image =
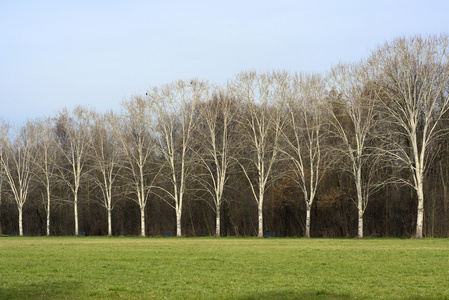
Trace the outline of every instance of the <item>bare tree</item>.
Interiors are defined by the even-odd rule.
[[[2,221],[2,217],[3,192],[4,171],[0,163],[0,236],[3,235],[2,224],[1,226]],[[0,157],[2,156],[3,150],[1,142],[0,143]],[[0,131],[0,136],[2,136],[1,132]],[[1,131],[1,127],[0,129]]]
[[[255,72],[245,72],[238,75],[233,85],[233,94],[244,103],[246,111],[241,118],[242,126],[246,127],[244,131],[245,135],[242,139],[247,142],[244,145],[248,147],[246,150],[251,152],[249,160],[244,161],[240,158],[239,163],[250,185],[251,190],[258,207],[258,237],[263,237],[263,211],[264,195],[273,176],[272,171],[279,149],[279,141],[283,127],[286,121],[283,117],[283,109],[285,100],[288,96],[288,85],[289,77],[287,73],[283,72],[275,72],[257,75]],[[256,174],[256,180],[253,180],[250,173],[252,169],[255,169]]]
[[[82,178],[85,174],[85,160],[89,145],[91,141],[90,129],[91,115],[89,111],[82,107],[76,107],[71,113],[65,109],[60,112],[59,117],[56,123],[56,131],[58,139],[57,145],[66,164],[61,164],[59,169],[61,178],[71,190],[73,195],[74,213],[75,231],[75,235],[79,234],[78,213],[78,194]]]
[[[132,183],[134,192],[137,197],[131,199],[139,205],[141,218],[141,229],[140,236],[146,236],[145,223],[145,210],[154,181],[156,177],[149,166],[155,149],[154,140],[151,136],[149,125],[150,117],[148,103],[140,97],[134,97],[123,103],[124,113],[124,118],[120,119],[116,119],[111,124],[116,138],[119,142],[121,146],[125,161],[124,168],[129,175]]]
[[[8,133],[9,129],[9,124],[5,123],[1,118],[0,120],[0,235],[1,235],[3,231],[1,225],[1,210],[3,202],[4,197],[3,196],[4,188],[3,190],[4,174],[4,169],[2,161],[3,161],[3,157],[5,150],[5,144],[4,140]]]
[[[51,204],[51,187],[54,182],[56,174],[57,153],[56,148],[56,142],[53,127],[53,121],[49,118],[36,121],[30,124],[33,129],[33,134],[35,139],[37,150],[36,155],[32,157],[35,167],[35,177],[38,182],[44,186],[45,192],[43,195],[44,205],[46,212],[46,232],[47,236],[50,236],[50,226]]]
[[[0,143],[1,147],[0,151],[0,163],[14,199],[18,209],[19,215],[19,235],[23,237],[23,207],[27,200],[27,197],[30,190],[30,186],[33,175],[32,170],[33,140],[32,142],[30,132],[28,125],[23,127],[14,127],[11,133],[10,131],[11,127],[5,123],[0,124]]]
[[[326,159],[323,144],[323,121],[325,92],[326,90],[325,82],[321,76],[315,75],[298,74],[292,78],[290,93],[288,99],[288,124],[283,132],[283,140],[286,145],[282,152],[288,156],[293,165],[293,174],[292,178],[303,193],[306,206],[306,225],[305,236],[310,238],[310,214],[313,202],[314,201],[319,183],[324,173]]]
[[[199,147],[198,158],[205,170],[204,175],[200,181],[213,200],[213,204],[212,208],[216,215],[216,226],[215,235],[220,237],[221,220],[220,216],[223,197],[224,188],[229,177],[229,169],[235,161],[232,157],[233,149],[235,146],[235,136],[233,128],[236,124],[235,117],[239,110],[238,104],[236,99],[231,97],[227,91],[221,91],[208,100],[200,105],[201,122],[202,126],[198,129],[199,133],[198,139]]]
[[[176,216],[177,237],[182,236],[181,220],[183,204],[187,181],[193,165],[190,159],[192,156],[191,145],[193,141],[193,133],[198,119],[195,115],[198,103],[210,98],[210,88],[208,83],[197,80],[190,81],[180,81],[164,86],[160,89],[156,88],[147,93],[149,101],[152,108],[153,127],[152,131],[157,142],[159,152],[162,156],[169,174],[167,178],[170,181],[171,189],[167,189],[161,186],[158,186],[169,198],[168,204],[175,210]]]
[[[92,137],[93,141],[90,153],[92,159],[92,163],[90,167],[91,171],[91,176],[101,191],[102,196],[100,202],[101,205],[107,210],[108,222],[108,236],[112,236],[112,220],[111,215],[116,201],[113,201],[113,188],[119,175],[123,165],[123,149],[120,144],[120,140],[116,139],[113,129],[114,125],[119,123],[119,119],[113,112],[102,114],[94,114],[94,125],[92,131]]]
[[[330,76],[330,83],[333,87],[329,102],[330,135],[336,142],[333,149],[340,160],[339,166],[350,175],[354,182],[356,189],[356,202],[358,214],[358,238],[363,238],[363,217],[369,201],[369,196],[387,182],[375,182],[375,175],[381,161],[381,146],[375,144],[374,140],[382,140],[375,131],[379,119],[368,75],[362,62],[357,64],[340,64],[331,69]]]
[[[3,235],[3,231],[1,223],[2,223],[2,214],[3,196],[3,192],[4,172],[3,168],[0,163],[0,235]],[[1,142],[0,144],[0,158],[2,155],[2,151],[3,153]],[[0,135],[1,137],[1,132]]]
[[[429,164],[429,148],[434,141],[443,134],[447,134],[447,129],[439,126],[442,116],[449,110],[449,55],[448,51],[449,39],[448,35],[423,37],[419,36],[408,38],[398,38],[389,43],[386,43],[373,52],[369,60],[373,78],[381,105],[396,138],[391,138],[392,150],[388,152],[397,160],[402,162],[411,170],[412,180],[403,180],[416,190],[418,200],[416,230],[416,238],[423,238],[424,198],[424,176]]]

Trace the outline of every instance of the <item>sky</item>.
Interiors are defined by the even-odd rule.
[[[144,94],[147,89],[176,81],[196,78],[223,85],[244,70],[262,72],[274,70],[325,74],[332,66],[341,62],[355,62],[365,58],[380,45],[399,36],[445,34],[449,33],[449,1],[415,0],[352,0],[326,1],[316,0],[276,1],[260,0],[190,1],[150,0],[146,1],[92,0],[41,1],[0,0],[0,118],[18,124],[41,117],[55,116],[62,108],[72,109],[80,105],[102,112],[109,110],[120,111],[122,101],[134,95]]]

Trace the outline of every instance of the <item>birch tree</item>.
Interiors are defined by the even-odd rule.
[[[60,112],[56,125],[56,129],[59,140],[57,144],[64,162],[59,169],[60,177],[70,189],[73,195],[74,216],[75,236],[79,233],[78,210],[78,195],[81,181],[85,174],[85,161],[89,145],[91,141],[90,128],[91,115],[89,111],[82,107],[77,107],[71,112],[65,109]]]
[[[23,237],[23,207],[27,200],[27,197],[30,190],[32,176],[32,166],[33,144],[28,126],[11,128],[10,124],[2,123],[1,126],[0,146],[1,144],[0,163],[3,169],[6,181],[9,185],[14,200],[17,206],[19,215],[19,235]]]
[[[323,144],[324,133],[323,126],[324,102],[326,89],[325,82],[321,76],[315,75],[297,74],[292,78],[287,105],[288,105],[288,124],[283,133],[283,141],[286,146],[283,151],[289,158],[293,165],[293,174],[292,178],[299,187],[303,194],[306,207],[306,225],[305,236],[310,238],[310,218],[312,205],[314,201],[319,183],[324,173],[325,163],[325,154]]]
[[[45,192],[43,195],[43,201],[46,214],[46,235],[50,236],[51,199],[51,188],[54,183],[56,175],[56,167],[57,159],[56,142],[53,127],[53,121],[49,118],[36,121],[31,124],[35,136],[36,146],[36,155],[32,158],[35,168],[35,179],[45,188]]]
[[[120,144],[124,155],[125,164],[123,170],[127,172],[131,181],[135,195],[132,200],[138,204],[140,209],[140,217],[141,221],[140,236],[146,237],[145,215],[145,211],[149,198],[150,192],[154,185],[154,180],[157,176],[151,171],[150,162],[155,150],[154,140],[151,136],[149,125],[150,118],[149,107],[146,101],[139,96],[135,96],[129,100],[122,103],[124,110],[124,118],[115,120],[112,124],[114,133]]]
[[[93,141],[91,149],[89,152],[92,158],[91,173],[93,180],[100,190],[102,195],[100,203],[107,211],[108,225],[108,236],[112,236],[112,211],[116,203],[113,199],[113,195],[114,187],[123,165],[123,150],[118,140],[116,139],[112,128],[115,124],[119,123],[118,118],[113,112],[102,114],[94,114],[94,124],[92,132],[92,137]]]
[[[240,119],[244,128],[244,136],[242,137],[246,142],[243,147],[249,147],[245,150],[251,152],[250,157],[246,160],[240,159],[239,164],[244,174],[248,181],[253,195],[258,207],[258,237],[263,237],[263,210],[264,196],[267,189],[272,178],[272,169],[279,151],[279,142],[285,121],[283,110],[285,100],[288,95],[288,83],[289,77],[287,73],[283,72],[276,72],[261,74],[259,75],[254,72],[245,72],[238,75],[233,85],[233,94],[241,100],[245,107],[246,111]],[[252,180],[251,169],[255,169],[256,175],[256,180]]]
[[[216,226],[215,235],[220,237],[221,220],[220,216],[224,189],[229,177],[229,170],[234,162],[232,156],[235,145],[235,136],[233,128],[236,126],[236,115],[239,110],[237,100],[229,96],[229,92],[225,91],[221,91],[212,98],[201,104],[199,111],[201,115],[201,122],[202,126],[198,129],[199,133],[198,140],[200,152],[197,157],[205,170],[204,178],[200,181],[212,199],[213,207],[216,217]]]
[[[3,204],[4,194],[3,196],[4,190],[4,185],[3,187],[4,179],[4,169],[2,161],[3,161],[3,156],[5,149],[5,145],[4,140],[7,135],[7,133],[9,130],[9,125],[2,120],[0,118],[0,234],[4,233],[3,232],[1,224],[1,217],[2,213],[1,209]]]
[[[329,110],[330,130],[330,134],[337,143],[333,150],[341,160],[339,166],[350,175],[354,182],[356,190],[356,201],[358,216],[358,238],[363,238],[363,217],[368,204],[369,196],[379,188],[380,184],[375,184],[374,179],[375,172],[379,165],[380,160],[379,151],[380,147],[371,147],[372,141],[377,137],[373,134],[378,120],[375,102],[369,88],[369,80],[366,71],[361,63],[359,64],[341,64],[334,67],[330,73],[330,83],[333,87],[336,94],[331,95],[329,102],[330,106]]]
[[[0,163],[0,235],[3,235],[2,222],[2,217],[3,192],[3,187],[4,177],[3,168]],[[2,155],[2,145],[0,141],[0,158]],[[1,132],[0,135],[1,137]],[[0,129],[1,131],[1,127]]]
[[[158,188],[170,198],[166,202],[175,210],[176,216],[176,231],[178,237],[182,236],[182,228],[181,223],[183,203],[187,186],[187,181],[194,165],[191,160],[192,156],[191,146],[193,142],[193,133],[198,120],[196,113],[198,104],[206,99],[210,99],[210,88],[208,83],[197,80],[181,81],[166,85],[161,88],[155,88],[146,94],[152,108],[153,128],[153,134],[156,139],[159,153],[162,155],[168,174],[167,179],[171,186],[171,190],[158,185]]]
[[[448,51],[449,39],[447,35],[423,37],[419,36],[398,38],[389,43],[386,43],[373,52],[369,60],[373,81],[377,84],[376,88],[383,112],[388,116],[384,119],[389,121],[393,138],[389,139],[392,145],[390,153],[396,160],[404,163],[410,169],[412,180],[402,180],[416,190],[418,202],[417,209],[416,238],[423,238],[424,198],[424,175],[429,165],[429,148],[435,140],[443,134],[447,134],[447,129],[439,126],[443,116],[449,110],[449,55]]]

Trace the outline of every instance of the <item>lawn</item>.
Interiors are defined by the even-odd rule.
[[[0,242],[0,299],[39,299],[43,298],[84,299],[113,299],[117,298],[134,299],[338,299],[404,298],[411,299],[449,299],[449,239],[427,239],[421,240],[399,239],[363,239],[243,238],[182,238],[90,237],[1,237]]]

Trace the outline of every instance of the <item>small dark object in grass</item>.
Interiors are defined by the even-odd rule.
[[[78,236],[86,236],[86,233],[84,232],[80,232],[79,231]]]
[[[275,237],[275,232],[268,232],[262,237],[266,238]]]
[[[172,232],[168,232],[164,233],[163,237],[171,237],[172,236]]]
[[[17,232],[13,232],[9,234],[10,237],[18,235],[17,234]]]

